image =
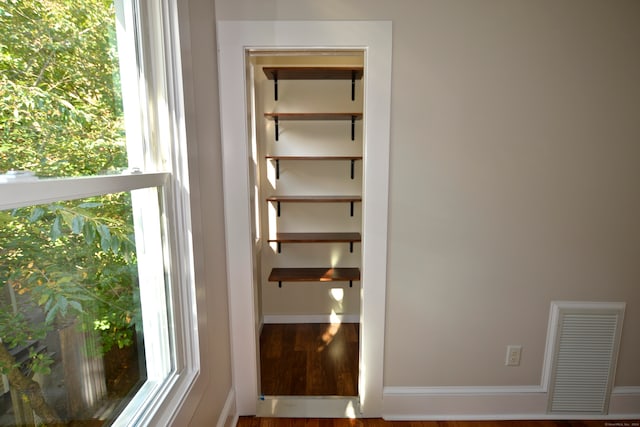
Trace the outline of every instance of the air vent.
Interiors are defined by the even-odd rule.
[[[610,393],[614,376],[625,304],[599,303],[554,303],[553,312],[557,320],[556,325],[552,367],[549,385],[549,413],[558,414],[607,414]]]

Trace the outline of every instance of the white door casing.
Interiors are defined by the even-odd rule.
[[[254,288],[251,227],[252,215],[250,206],[251,188],[249,178],[249,148],[246,71],[246,49],[318,49],[357,49],[365,52],[363,146],[362,257],[361,274],[362,291],[360,321],[360,368],[359,395],[362,415],[369,417],[380,417],[382,411],[388,211],[392,34],[390,21],[217,21],[219,82],[223,163],[223,177],[228,289],[229,294],[233,385],[235,389],[238,415],[255,415],[258,395],[258,368],[255,325]]]

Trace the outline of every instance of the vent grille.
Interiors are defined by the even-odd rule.
[[[559,308],[558,325],[550,389],[549,413],[605,414],[608,410],[608,404],[617,356],[623,311],[617,310]]]

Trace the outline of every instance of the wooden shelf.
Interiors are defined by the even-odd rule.
[[[274,120],[275,124],[275,140],[278,141],[279,137],[279,122],[283,120],[286,121],[327,121],[334,120],[351,121],[351,141],[355,140],[355,122],[362,119],[363,115],[362,113],[354,112],[329,112],[307,113],[281,113],[273,112],[271,113],[264,113],[264,117],[267,119]]]
[[[282,202],[295,203],[350,203],[350,216],[354,216],[354,203],[363,201],[361,196],[333,196],[323,195],[319,196],[315,195],[313,196],[271,196],[266,198],[267,202],[273,202],[277,203],[277,215],[280,216],[281,209],[280,205]]]
[[[280,175],[280,160],[343,160],[347,160],[351,161],[351,166],[350,175],[351,179],[355,179],[355,160],[362,160],[363,156],[280,156],[268,155],[264,157],[269,160],[275,160],[276,164],[276,179],[279,179]]]
[[[362,78],[363,74],[363,67],[329,67],[309,66],[303,67],[287,66],[285,67],[263,67],[263,71],[269,80],[350,80],[354,79],[358,80]]]
[[[360,281],[360,272],[359,268],[273,268],[269,276],[268,281],[277,282],[280,288],[283,282],[321,282],[348,281],[351,287],[353,281]]]
[[[353,242],[361,242],[361,234],[357,232],[304,232],[302,233],[277,233],[275,237],[267,240],[271,243],[274,242],[278,244],[277,247],[279,254],[281,251],[281,243],[350,243],[350,252],[353,252]]]
[[[362,160],[363,156],[291,156],[283,155],[285,156],[279,155],[266,155],[265,157],[266,159],[281,160]]]
[[[283,232],[281,233],[277,233],[275,238],[268,239],[269,242],[296,243],[309,243],[332,242],[361,242],[361,234],[357,232],[305,232],[299,233]]]
[[[275,120],[281,120],[298,121],[307,120],[311,121],[332,120],[358,120],[362,119],[363,114],[359,112],[327,112],[305,113],[281,113],[274,112],[270,113],[264,113],[265,118]]]
[[[311,195],[289,196],[284,195],[280,196],[268,196],[266,200],[272,202],[287,202],[310,203],[328,203],[351,202],[361,202],[363,197],[354,195],[355,196],[348,195],[344,196],[338,195]]]

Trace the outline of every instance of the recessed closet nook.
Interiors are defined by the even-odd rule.
[[[251,141],[250,179],[253,189],[254,260],[256,268],[256,318],[259,323],[259,393],[264,396],[358,396],[359,331],[361,284],[363,125],[363,51],[294,51],[290,50],[256,51],[248,53],[248,104]]]

